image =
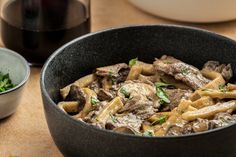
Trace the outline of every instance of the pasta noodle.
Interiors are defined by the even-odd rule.
[[[107,105],[101,112],[102,113],[99,113],[96,119],[98,121],[102,123],[105,123],[106,119],[108,118],[110,114],[114,114],[120,109],[124,106],[120,98],[121,97],[117,97],[115,98],[110,102]]]
[[[134,80],[138,79],[138,78],[142,71],[142,67],[139,65],[135,65],[133,66],[132,66],[126,80]]]
[[[205,97],[202,97],[199,99],[191,103],[191,107],[192,106],[198,109],[202,108],[206,106],[209,106],[214,105],[214,102],[212,98],[208,96],[203,96]]]
[[[97,77],[93,74],[91,74],[86,76],[85,76],[79,79],[73,83],[69,85],[68,85],[65,87],[61,89],[60,88],[60,93],[63,99],[65,99],[69,92],[70,88],[71,85],[75,85],[81,87],[81,88],[84,87],[88,86],[89,84],[93,82],[96,78]]]
[[[85,91],[86,97],[86,102],[83,109],[82,110],[79,114],[74,117],[76,118],[83,118],[94,108],[91,102],[92,97],[96,98],[97,97],[96,93],[92,90],[88,88],[83,88],[84,93]]]
[[[185,113],[182,114],[182,117],[183,119],[188,121],[197,119],[198,118],[209,118],[213,116],[217,113],[222,112],[226,112],[226,111],[231,109],[234,110],[236,109],[236,101],[228,101],[230,102],[225,102],[221,104],[221,103],[214,105],[205,107],[195,111],[189,111]]]
[[[201,96],[210,96],[212,98],[216,98],[220,99],[231,98],[236,99],[236,91],[223,92],[218,90],[212,90],[208,89],[210,90],[198,90],[198,94]]]
[[[225,83],[225,81],[221,74],[213,71],[208,71],[210,70],[203,69],[201,72],[203,75],[213,80],[211,81],[202,88],[205,89],[218,89],[220,85],[224,85]],[[198,95],[198,91],[195,91],[190,98],[190,100],[194,101],[200,98],[199,93]]]
[[[153,64],[149,64],[141,61],[137,61],[136,64],[137,65],[141,67],[142,67],[142,73],[146,75],[154,75],[156,72],[154,68]]]

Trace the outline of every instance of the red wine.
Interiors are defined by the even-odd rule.
[[[3,9],[3,13],[1,19],[1,33],[3,42],[6,47],[11,49],[21,54],[31,63],[43,63],[49,56],[52,53],[58,48],[67,42],[77,37],[90,32],[90,27],[89,8],[86,8],[86,6],[80,2],[76,0],[16,0],[18,1],[13,1],[5,6]]]

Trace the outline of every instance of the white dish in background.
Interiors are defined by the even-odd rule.
[[[166,18],[180,21],[191,22],[202,22],[200,23],[215,22],[227,21],[231,20],[236,19],[236,0],[129,0],[130,2],[139,8],[154,15],[155,15]]]
[[[15,52],[11,50],[3,48],[0,48],[0,71],[4,74],[9,74],[13,84],[17,85],[16,86],[4,92],[0,92],[0,119],[4,118],[9,116],[15,112],[20,102],[22,96],[23,90],[24,87],[29,77],[30,73],[30,68],[26,60],[21,56]]]

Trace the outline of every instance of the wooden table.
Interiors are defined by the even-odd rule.
[[[31,68],[31,75],[28,83],[24,92],[23,99],[16,113],[10,117],[6,119],[0,121],[0,157],[7,157],[11,155],[26,157],[58,157],[63,156],[56,147],[49,133],[45,119],[43,111],[42,103],[39,85],[40,68]],[[127,0],[92,0],[92,31],[95,31],[111,27],[116,27],[133,24],[157,24],[161,23],[176,24],[194,26],[202,28],[222,34],[231,38],[236,39],[236,21],[227,22],[223,23],[209,24],[194,24],[182,23],[171,21],[150,15],[136,8],[127,2]]]

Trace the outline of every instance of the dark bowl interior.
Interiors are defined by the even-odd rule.
[[[113,64],[121,62],[127,62],[131,59],[137,57],[141,60],[152,63],[155,57],[159,57],[165,54],[171,55],[177,58],[195,66],[201,68],[204,63],[209,60],[217,60],[223,63],[231,63],[234,70],[234,76],[236,73],[236,42],[227,38],[206,31],[177,26],[166,26],[137,26],[113,29],[87,35],[77,39],[69,43],[58,50],[49,58],[42,71],[41,80],[41,88],[47,122],[52,136],[56,144],[62,153],[66,156],[70,156],[93,157],[91,156],[117,157],[136,156],[134,157],[150,156],[173,157],[171,156],[192,157],[229,157],[236,156],[236,145],[234,141],[236,138],[235,125],[230,126],[205,133],[195,134],[189,136],[157,138],[139,137],[127,135],[123,135],[102,130],[74,120],[57,108],[56,104],[59,100],[59,89],[81,77],[90,73],[96,67]],[[232,81],[236,80],[233,77]]]

